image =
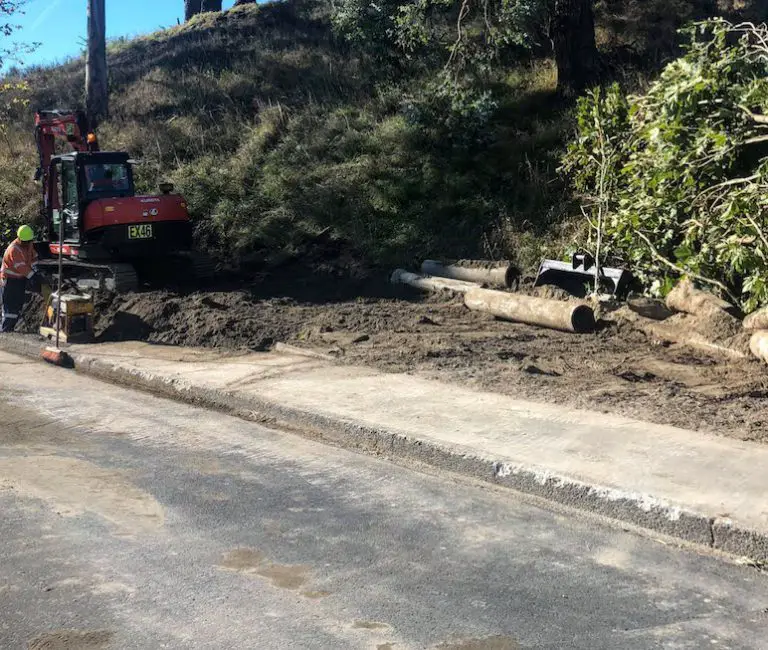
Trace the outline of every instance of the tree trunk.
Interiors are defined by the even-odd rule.
[[[204,12],[220,12],[222,9],[222,0],[202,0],[201,11]]]
[[[680,281],[666,297],[666,306],[671,310],[698,316],[710,315],[725,312],[735,317],[739,312],[737,307],[707,291],[696,289],[690,279],[685,278]]]
[[[201,12],[202,6],[202,0],[185,0],[185,21],[188,21],[194,16]]]
[[[108,74],[106,54],[106,39],[105,0],[88,0],[88,12],[87,19],[88,41],[86,63],[86,110],[91,129],[95,128],[101,120],[108,116]]]
[[[576,333],[587,333],[595,330],[595,319],[594,310],[588,305],[571,301],[560,301],[480,288],[475,288],[464,293],[464,305],[471,310],[484,312],[505,320]]]
[[[558,91],[565,96],[572,96],[578,94],[595,82],[597,75],[597,50],[595,40],[595,32],[593,6],[594,0],[555,0],[551,28],[551,32],[558,74]]]

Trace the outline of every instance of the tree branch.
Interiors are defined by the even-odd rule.
[[[768,240],[759,225],[751,215],[745,213],[745,217],[749,222],[752,226],[756,232],[758,236],[766,247],[767,252],[768,250]]]
[[[738,304],[738,300],[725,285],[717,280],[707,278],[698,274],[680,267],[660,254],[648,237],[638,230],[635,230],[636,234],[645,242],[653,256],[659,261],[682,275],[687,275],[693,278],[711,285],[716,286],[722,290],[731,300],[734,304]]]
[[[750,109],[742,105],[737,106],[751,119],[757,124],[768,125],[768,115],[763,115],[754,113]]]
[[[470,12],[470,4],[471,0],[463,0],[459,12],[457,20],[457,38],[453,46],[452,46],[450,55],[445,67],[448,68],[453,61],[460,45],[463,39],[463,21]]]
[[[706,195],[716,190],[736,185],[749,183],[759,179],[761,175],[755,174],[749,177],[742,177],[728,180],[710,187],[704,190],[696,197],[692,203],[695,204]]]

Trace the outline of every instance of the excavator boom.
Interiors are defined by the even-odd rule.
[[[98,141],[95,135],[88,130],[87,118],[82,111],[62,110],[37,110],[35,117],[35,136],[39,157],[39,165],[35,178],[41,180],[45,203],[49,195],[49,168],[51,160],[57,153],[57,142],[66,142],[71,151],[82,152],[89,152],[99,151]]]

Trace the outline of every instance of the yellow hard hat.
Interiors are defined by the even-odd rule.
[[[35,236],[32,228],[28,225],[23,225],[17,230],[17,235],[20,241],[25,242],[29,242],[33,241]]]

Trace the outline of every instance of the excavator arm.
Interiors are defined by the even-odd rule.
[[[85,152],[95,152],[99,151],[98,141],[94,133],[89,131],[86,117],[82,111],[57,110],[39,110],[35,116],[35,136],[39,157],[39,166],[35,175],[35,180],[42,180],[44,203],[49,195],[49,170],[51,159],[58,153],[56,149],[57,143],[66,143],[70,151]]]

